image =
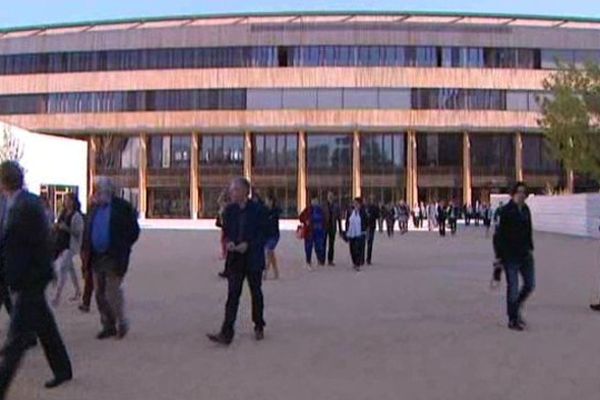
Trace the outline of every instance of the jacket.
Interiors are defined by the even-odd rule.
[[[264,247],[266,239],[267,209],[260,202],[248,201],[243,211],[237,203],[232,203],[227,206],[223,214],[223,230],[226,237],[232,242],[237,245],[244,242],[248,243],[247,255],[248,259],[248,265],[251,270],[262,270],[266,267]],[[245,218],[241,224],[241,218]],[[232,254],[231,252],[228,257]]]
[[[494,241],[498,258],[503,261],[519,261],[529,256],[534,247],[532,236],[532,227],[531,214],[528,207],[525,203],[520,210],[517,205],[512,200],[502,207],[499,213],[499,223],[496,230]]]
[[[51,249],[50,230],[44,207],[39,197],[26,191],[21,191],[17,196],[6,218],[4,231],[0,245],[0,251],[5,283],[12,290],[16,292],[43,291],[53,278],[52,255]]]
[[[368,218],[367,213],[364,207],[360,207],[359,213],[361,220],[361,232],[366,233],[368,226]],[[346,213],[345,224],[345,232],[348,232],[349,227],[350,223],[350,218],[354,209],[350,207]]]
[[[117,268],[116,274],[123,277],[128,270],[130,258],[131,249],[134,243],[138,240],[140,232],[137,213],[131,205],[126,201],[118,197],[114,197],[111,201],[111,209],[109,230],[110,240],[109,248],[107,254],[116,262]],[[82,259],[84,263],[84,267],[89,269],[92,264],[94,256],[92,248],[92,230],[93,224],[98,208],[97,206],[92,206],[87,219],[83,236],[82,251]]]

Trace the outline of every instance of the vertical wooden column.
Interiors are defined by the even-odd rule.
[[[522,136],[521,132],[516,132],[515,137],[515,178],[518,183],[524,180],[523,169],[523,145]]]
[[[570,169],[566,171],[567,177],[567,187],[565,188],[567,193],[571,193],[571,194],[575,192],[574,187],[574,171],[571,169]]]
[[[300,131],[298,134],[298,162],[297,167],[298,167],[297,190],[297,203],[298,213],[300,213],[306,208],[307,204],[307,165],[306,161],[307,149],[307,145],[306,132]]]
[[[191,135],[191,146],[190,169],[190,197],[191,219],[198,219],[199,213],[199,139],[198,134],[194,131]]]
[[[251,177],[252,155],[252,139],[250,131],[245,131],[244,138],[244,169],[243,167],[244,177],[251,182]]]
[[[407,168],[406,191],[406,201],[409,207],[413,207],[418,201],[418,193],[417,170],[417,151],[416,132],[410,129],[407,133]]]
[[[471,150],[470,137],[469,132],[463,132],[463,194],[463,203],[469,205],[471,204],[472,200],[472,185],[471,162]]]
[[[98,149],[97,136],[93,135],[89,138],[88,145],[88,191],[86,201],[87,205],[93,193],[94,180],[97,175],[96,156]]]
[[[353,142],[352,165],[353,174],[352,185],[352,196],[355,198],[361,196],[362,178],[361,180],[361,156],[360,139],[360,135],[359,131],[353,131]]]
[[[139,175],[138,181],[139,193],[139,214],[140,218],[145,219],[147,216],[147,170],[148,162],[147,149],[148,141],[147,134],[141,133],[139,136],[140,143],[139,152],[139,165],[138,169]]]

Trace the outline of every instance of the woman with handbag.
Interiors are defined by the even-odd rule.
[[[346,224],[345,237],[349,244],[350,253],[354,268],[357,272],[364,265],[365,259],[365,241],[367,229],[367,215],[362,203],[362,199],[357,197],[354,200],[352,208],[348,210],[346,217]]]
[[[314,248],[317,257],[318,263],[322,267],[325,263],[326,254],[325,247],[326,242],[325,219],[325,215],[323,210],[319,204],[319,200],[316,196],[311,199],[311,205],[304,209],[300,215],[299,219],[302,225],[302,233],[301,235],[304,240],[307,270],[312,270],[312,253]]]
[[[75,295],[69,300],[77,301],[81,295],[81,291],[80,286],[73,262],[73,258],[80,253],[81,248],[84,225],[83,217],[80,211],[81,207],[76,195],[72,193],[68,193],[65,198],[64,207],[55,226],[56,241],[55,258],[58,282],[55,296],[52,302],[53,306],[58,306],[60,302],[62,291],[69,276],[75,289]]]

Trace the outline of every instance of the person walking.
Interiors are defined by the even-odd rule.
[[[373,194],[369,198],[367,205],[365,209],[366,213],[366,245],[367,249],[366,254],[366,261],[367,265],[372,265],[372,256],[375,234],[377,226],[377,222],[380,218],[380,210],[376,203]]]
[[[57,233],[58,256],[55,261],[57,268],[57,286],[55,296],[52,302],[52,306],[58,306],[60,302],[63,289],[68,278],[70,277],[76,294],[69,300],[76,301],[81,297],[81,289],[73,261],[74,257],[80,254],[84,225],[84,220],[81,211],[81,206],[77,196],[73,193],[68,193],[65,197],[64,204],[64,208],[60,215],[57,223],[54,228]]]
[[[503,265],[507,281],[507,300],[508,328],[517,331],[523,331],[527,325],[522,316],[521,311],[524,304],[535,288],[535,275],[533,251],[534,247],[532,232],[532,222],[530,210],[525,202],[527,195],[527,186],[522,182],[517,182],[511,190],[511,200],[499,210],[499,222],[496,232],[497,237],[495,239],[498,262]],[[524,281],[522,287],[519,291],[519,274]]]
[[[329,191],[327,194],[327,200],[323,210],[325,214],[327,253],[327,261],[329,266],[335,266],[334,260],[335,246],[335,242],[337,231],[342,231],[341,218],[341,213],[339,205],[336,201],[333,192]]]
[[[2,239],[0,243],[0,258],[3,268],[5,282],[13,295],[14,303],[10,319],[9,331],[2,351],[3,357],[0,363],[0,400],[4,399],[24,355],[29,346],[32,332],[39,338],[47,360],[55,377],[44,384],[46,388],[54,388],[72,379],[73,374],[70,360],[53,315],[46,301],[45,290],[53,278],[53,273],[49,235],[50,228],[43,205],[39,197],[24,190],[24,174],[19,164],[13,161],[5,161],[0,166],[0,187],[6,198],[6,205],[1,216]]]
[[[439,233],[442,237],[446,235],[446,227],[447,213],[447,209],[444,201],[440,201],[437,210],[437,221],[439,229]]]
[[[435,204],[432,202],[430,202],[427,207],[427,214],[428,230],[431,231],[435,229],[436,227],[436,212],[437,212]]]
[[[361,198],[357,198],[354,199],[352,208],[348,210],[346,217],[346,225],[345,236],[349,243],[350,253],[354,269],[358,272],[364,264],[365,260],[365,239],[368,227],[368,219],[367,214],[363,206]]]
[[[398,211],[398,215],[399,227],[401,234],[404,234],[408,232],[408,222],[410,214],[410,210],[408,206],[404,200],[403,200],[399,202]]]
[[[393,203],[389,203],[387,207],[386,208],[385,214],[387,233],[389,238],[392,238],[394,235],[394,228],[396,216],[396,211],[394,206]]]
[[[485,235],[487,239],[489,236],[491,226],[492,218],[492,213],[490,205],[486,204],[483,204],[481,214],[482,212],[483,223],[486,230],[486,234]]]
[[[379,233],[383,233],[384,231],[384,224],[386,211],[384,202],[380,202],[379,206],[379,210],[378,227]]]
[[[265,281],[268,277],[269,270],[273,270],[275,280],[279,279],[279,272],[278,263],[275,251],[280,238],[280,231],[279,222],[281,210],[277,203],[277,201],[273,195],[269,195],[266,199],[267,214],[265,250],[266,254],[266,268],[264,272]]]
[[[207,335],[208,339],[218,344],[227,345],[232,343],[235,332],[235,324],[244,281],[248,281],[252,302],[252,317],[254,324],[255,339],[259,341],[264,339],[264,328],[266,324],[263,317],[264,307],[264,300],[262,290],[263,271],[265,267],[265,233],[267,221],[267,210],[262,204],[249,199],[250,185],[247,179],[239,177],[233,180],[230,186],[231,203],[227,207],[224,214],[224,230],[228,239],[227,248],[227,269],[228,291],[224,321],[219,333]]]
[[[325,244],[326,240],[325,219],[325,215],[323,210],[319,204],[318,198],[315,195],[311,200],[311,204],[300,214],[299,219],[302,225],[306,260],[307,269],[312,271],[312,259],[313,247],[316,254],[319,266],[323,266],[325,263]]]
[[[84,232],[82,250],[90,256],[85,259],[90,264],[85,267],[90,268],[93,273],[94,285],[96,293],[96,301],[101,320],[102,329],[97,335],[97,339],[101,340],[113,337],[120,339],[124,338],[130,329],[126,311],[123,284],[129,265],[129,261],[132,247],[139,237],[140,231],[137,218],[137,213],[129,203],[115,195],[113,183],[109,178],[101,176],[94,183],[94,202]]]
[[[452,235],[455,235],[457,231],[457,222],[459,217],[460,211],[459,207],[457,206],[455,202],[451,202],[449,206],[448,207],[448,221],[450,230]]]

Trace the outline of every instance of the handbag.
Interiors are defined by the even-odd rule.
[[[300,240],[304,239],[305,237],[305,230],[303,225],[298,225],[296,231],[296,238]]]

